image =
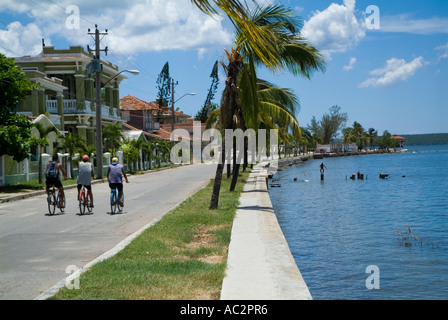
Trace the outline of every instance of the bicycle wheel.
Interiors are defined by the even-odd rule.
[[[50,192],[47,198],[47,202],[48,206],[49,214],[52,215],[54,214],[56,206],[56,200],[54,192],[50,191]]]
[[[60,201],[60,192],[59,190],[56,198],[56,203],[61,212],[64,212],[65,210],[65,205],[66,203],[65,198],[64,196],[64,200],[61,204]]]
[[[79,196],[79,205],[80,213],[82,216],[85,212],[86,205],[85,204],[85,195],[83,191],[84,190],[81,190]]]
[[[111,202],[110,200],[111,207],[111,211],[112,213],[116,213],[117,209],[117,202],[118,204],[116,189],[111,189]]]
[[[85,196],[86,201],[85,201],[88,212],[91,213],[92,211],[92,209],[90,199],[89,191],[87,190],[86,189]]]
[[[123,194],[120,202],[120,200],[117,201],[117,204],[118,212],[122,213],[121,212],[123,211],[124,203],[124,194]]]

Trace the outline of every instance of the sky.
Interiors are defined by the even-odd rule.
[[[448,0],[408,1],[402,0],[264,0],[256,2],[261,6],[272,4],[282,4],[294,10],[303,22],[301,34],[325,56],[326,72],[315,72],[310,79],[291,75],[286,71],[277,73],[259,68],[259,77],[285,88],[291,88],[300,100],[300,108],[296,115],[301,127],[306,127],[314,116],[318,120],[335,104],[348,114],[347,127],[357,120],[365,129],[374,128],[381,134],[386,130],[393,134],[448,133]],[[225,49],[231,49],[233,42],[233,25],[223,16],[208,17],[187,0],[0,0],[0,52],[10,57],[39,54],[42,50],[42,38],[46,45],[61,49],[74,45],[94,47],[94,40],[88,33],[88,29],[94,30],[96,23],[101,32],[108,31],[101,41],[101,48],[108,47],[108,56],[101,57],[119,66],[119,70],[137,69],[141,73],[136,76],[129,74],[120,87],[120,97],[130,94],[147,101],[154,101],[157,95],[156,80],[165,63],[169,63],[171,77],[177,82],[175,89],[175,107],[193,117],[204,104],[211,82],[210,74],[215,61],[225,62]],[[220,84],[213,102],[219,104],[225,81],[225,72],[220,68]],[[246,0],[252,8],[254,1]]]

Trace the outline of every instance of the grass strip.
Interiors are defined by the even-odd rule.
[[[210,300],[219,299],[227,262],[227,256],[232,226],[241,193],[250,171],[239,175],[239,182],[234,192],[229,191],[230,181],[223,177],[218,210],[208,210],[213,187],[213,181],[168,213],[158,222],[146,230],[115,256],[96,264],[81,275],[79,289],[62,288],[52,299],[65,300]]]

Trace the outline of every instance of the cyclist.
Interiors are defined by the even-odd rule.
[[[82,162],[78,162],[78,175],[77,180],[78,196],[83,184],[88,191],[88,192],[90,200],[90,207],[94,207],[93,202],[93,195],[91,185],[91,181],[92,177],[94,180],[94,175],[92,165],[89,161],[88,163],[89,158],[86,154],[82,158]]]
[[[60,193],[60,200],[61,208],[63,208],[64,198],[65,198],[64,189],[59,177],[59,171],[61,171],[63,175],[63,180],[67,180],[66,172],[61,164],[57,162],[58,158],[58,154],[54,154],[51,161],[47,164],[46,169],[46,192],[48,197],[50,187],[54,186],[59,189]]]
[[[124,176],[126,183],[128,183],[128,179],[124,170],[123,165],[119,164],[118,163],[118,158],[114,157],[111,164],[108,169],[107,176],[108,181],[110,189],[118,189],[119,195],[120,195],[119,202],[121,206],[123,203],[123,188],[122,177]]]

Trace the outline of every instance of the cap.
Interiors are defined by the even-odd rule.
[[[115,158],[112,158],[112,162],[118,162],[118,158],[117,157],[113,157]]]
[[[85,154],[82,158],[83,161],[88,161],[89,159],[90,158],[86,155]]]

